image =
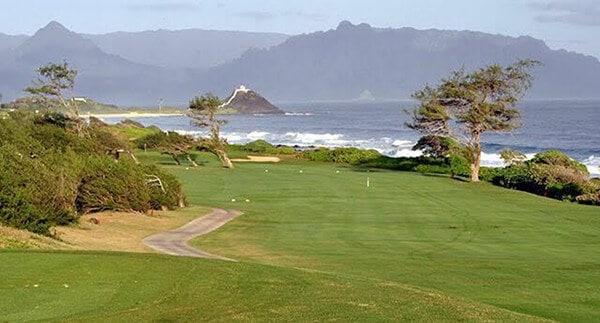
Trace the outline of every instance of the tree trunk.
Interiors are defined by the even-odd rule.
[[[479,132],[472,134],[473,145],[472,143],[470,171],[471,182],[480,182],[479,176],[480,166],[481,155],[480,136]]]
[[[233,169],[234,167],[233,163],[231,161],[228,157],[225,151],[221,150],[216,150],[217,156],[218,156],[222,163],[223,167],[230,169]]]
[[[193,160],[189,154],[186,154],[186,157],[188,161],[192,166],[192,167],[196,167],[199,165],[195,162],[194,158]]]
[[[135,163],[137,165],[141,164],[139,162],[139,161],[135,155],[132,151],[129,150],[127,151],[132,159]]]
[[[478,182],[480,181],[479,176],[479,170],[480,168],[479,161],[475,162],[470,165],[471,175],[471,182]]]

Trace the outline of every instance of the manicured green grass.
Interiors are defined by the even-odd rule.
[[[340,320],[344,321],[391,320],[455,321],[464,319],[474,321],[491,320],[510,321],[537,320],[531,317],[400,284],[362,278],[346,277],[307,271],[248,263],[236,263],[146,254],[82,253],[0,252],[0,319],[10,321],[117,321],[126,322],[149,321],[228,321],[250,320],[309,321]]]
[[[232,171],[221,169],[211,156],[201,155],[207,166],[196,168],[165,166],[183,181],[189,200],[194,204],[243,210],[245,214],[215,232],[192,242],[203,250],[242,260],[236,263],[153,255],[106,253],[0,252],[0,320],[105,320],[114,321],[149,320],[266,320],[319,321],[332,319],[362,321],[371,320],[454,321],[527,321],[539,317],[565,321],[600,321],[600,255],[597,251],[600,243],[600,212],[598,208],[560,202],[484,184],[473,184],[437,177],[401,172],[369,171],[327,164],[286,161],[280,164],[240,164]],[[139,158],[167,164],[170,157],[141,153]]]
[[[216,233],[198,239],[195,244],[211,252],[242,260],[276,264],[287,267],[299,267],[362,278],[374,278],[414,285],[520,312],[553,319],[590,321],[600,319],[600,255],[600,209],[552,200],[525,193],[498,188],[485,183],[475,184],[412,173],[381,171],[366,172],[346,167],[289,162],[281,165],[241,164],[233,171],[222,170],[211,166],[192,170],[171,168],[184,182],[191,202],[243,210],[246,214]],[[366,187],[367,176],[371,185]]]

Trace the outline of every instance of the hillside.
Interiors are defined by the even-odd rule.
[[[185,30],[161,30],[137,32],[118,32],[99,35],[82,35],[94,42],[97,46],[107,53],[117,55],[134,62],[167,68],[207,68],[228,62],[239,57],[247,50],[251,48],[268,48],[281,43],[287,39],[288,35],[273,33],[261,33],[191,29]]]
[[[28,37],[24,35],[15,35],[17,36],[2,34],[4,33],[0,33],[0,53],[7,50],[12,49],[18,46],[24,42]]]
[[[255,91],[248,89],[242,85],[231,94],[222,106],[221,108],[228,111],[232,111],[237,114],[283,114],[282,110],[275,106]]]
[[[67,60],[79,72],[75,94],[118,105],[155,106],[161,99],[167,104],[184,104],[196,94],[210,91],[222,97],[240,84],[245,84],[274,101],[351,100],[369,94],[366,98],[389,99],[405,99],[426,84],[432,84],[460,67],[470,70],[493,63],[507,64],[523,58],[538,59],[544,64],[534,70],[535,81],[528,98],[561,98],[565,99],[600,98],[600,63],[597,58],[562,50],[552,50],[542,41],[527,36],[511,37],[468,31],[418,30],[412,28],[390,29],[373,28],[367,24],[354,25],[344,21],[335,29],[290,37],[279,34],[262,34],[190,30],[186,31],[160,31],[83,36],[68,30],[56,22],[52,22],[27,39],[0,36],[0,48],[15,47],[0,52],[0,78],[5,81],[0,89],[5,103],[23,95],[22,91],[36,76],[34,70],[47,62]]]
[[[29,85],[37,77],[35,69],[50,62],[60,62],[64,60],[68,62],[70,66],[78,71],[75,92],[78,96],[90,97],[105,102],[127,105],[131,105],[140,102],[157,102],[160,97],[170,95],[179,96],[185,79],[184,72],[164,69],[132,62],[118,56],[105,53],[91,41],[74,32],[68,30],[57,22],[51,22],[17,47],[0,55],[0,77],[4,80],[11,80],[3,87],[2,92],[6,101],[23,96],[22,89]]]
[[[291,37],[283,43],[270,49],[249,51],[237,60],[212,69],[208,76],[209,83],[221,90],[242,82],[277,100],[330,99],[353,99],[367,90],[379,99],[407,98],[416,90],[428,83],[434,83],[454,70],[464,67],[467,71],[493,63],[507,64],[523,58],[538,59],[544,64],[535,71],[535,83],[529,94],[533,98],[599,98],[600,94],[597,90],[600,86],[600,62],[594,57],[558,50],[552,50],[539,40],[525,36],[517,38],[467,31],[420,30],[410,28],[394,29],[377,29],[365,24],[354,25],[343,21],[336,29]]]

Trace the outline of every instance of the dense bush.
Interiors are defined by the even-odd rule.
[[[359,165],[367,163],[382,157],[382,156],[377,150],[366,150],[352,147],[331,149],[322,147],[317,149],[306,150],[300,153],[301,158],[307,159],[312,161],[341,163],[353,165]]]
[[[194,147],[196,144],[195,140],[191,136],[183,135],[173,131],[166,132],[162,132],[151,133],[141,138],[136,140],[137,147],[141,149],[171,150],[176,148],[182,150],[188,149]]]
[[[55,113],[41,114],[31,114],[18,112],[0,120],[0,203],[0,222],[14,227],[26,229],[37,233],[50,234],[49,228],[54,225],[64,225],[76,221],[79,213],[103,210],[122,210],[145,211],[151,208],[172,208],[184,202],[179,183],[171,176],[156,168],[137,164],[132,159],[122,158],[118,161],[106,151],[128,145],[117,136],[112,136],[109,128],[92,126],[86,128],[85,136],[78,135],[73,129],[74,125],[71,119]],[[156,186],[155,178],[160,178],[162,187]]]
[[[264,140],[261,139],[254,141],[242,145],[238,145],[240,150],[249,153],[271,155],[295,155],[296,151],[293,147],[285,146],[276,146],[271,144]]]
[[[589,174],[585,166],[573,160],[563,153],[555,150],[550,150],[535,155],[533,159],[525,162],[513,164],[504,168],[497,169],[489,176],[489,180],[494,184],[505,187],[529,192],[557,199],[583,202],[589,200],[593,201],[595,190],[595,185],[588,180]]]

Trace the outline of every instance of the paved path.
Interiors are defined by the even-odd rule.
[[[234,261],[235,260],[220,256],[211,254],[194,248],[188,245],[187,242],[195,237],[209,233],[220,227],[243,213],[239,211],[218,209],[215,208],[211,213],[207,215],[194,220],[181,227],[165,232],[156,234],[145,238],[142,242],[146,245],[158,251],[172,255],[207,258]]]

